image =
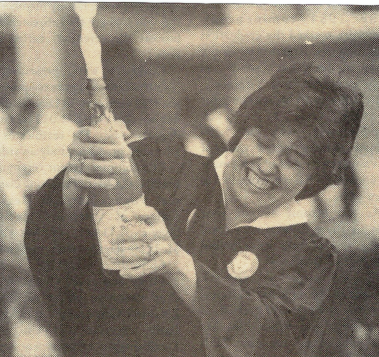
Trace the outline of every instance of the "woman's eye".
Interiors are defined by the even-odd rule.
[[[308,167],[308,163],[305,158],[301,157],[300,155],[294,154],[290,154],[286,156],[286,158],[287,162],[291,165],[297,167],[305,168]]]
[[[256,142],[257,140],[258,145],[264,148],[270,148],[273,144],[273,142],[269,137],[255,136]]]
[[[290,165],[297,167],[301,167],[301,165],[297,162],[295,160],[287,159],[287,161],[288,161]]]

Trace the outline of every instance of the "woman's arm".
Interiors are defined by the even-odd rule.
[[[183,250],[179,248],[180,250],[177,256],[178,261],[177,268],[169,274],[167,274],[167,278],[171,285],[179,296],[196,315],[200,314],[197,302],[197,294],[196,287],[197,279],[195,266],[194,262],[192,258],[188,253]]]
[[[168,280],[178,295],[196,314],[201,321],[205,343],[209,356],[226,356],[230,357],[241,356],[298,356],[298,345],[307,334],[317,311],[328,293],[334,271],[334,254],[329,250],[305,245],[303,250],[299,248],[285,263],[287,267],[283,269],[284,264],[275,263],[277,271],[261,271],[259,277],[253,277],[243,280],[243,288],[237,279],[226,279],[217,274],[201,263],[195,260],[172,241],[164,225],[163,221],[153,209],[145,212],[130,212],[130,220],[143,219],[147,224],[147,229],[128,230],[128,236],[120,239],[109,252],[109,256],[118,263],[128,263],[136,258],[151,259],[148,263],[136,269],[121,269],[120,275],[128,279],[136,279],[151,274],[163,276]],[[143,241],[150,247],[150,251],[144,246],[139,256],[136,250],[130,250],[130,241]],[[311,270],[302,265],[309,260],[309,266],[317,262]]]

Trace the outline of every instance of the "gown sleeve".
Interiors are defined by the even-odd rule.
[[[309,337],[318,315],[327,297],[334,274],[336,254],[333,246],[325,240],[296,249],[290,256],[257,271],[251,278],[243,280],[220,276],[201,263],[196,261],[198,308],[204,335],[207,357],[290,356],[314,356],[308,351]]]
[[[26,225],[24,240],[30,268],[34,279],[47,306],[52,317],[53,323],[57,323],[57,302],[55,298],[58,296],[56,280],[59,274],[57,260],[60,244],[64,240],[63,219],[62,183],[64,171],[58,174],[54,180],[48,180],[36,194],[32,203]]]

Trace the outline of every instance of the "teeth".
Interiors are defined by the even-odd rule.
[[[250,183],[260,189],[265,190],[269,189],[272,185],[272,184],[266,181],[261,179],[250,170],[248,171],[248,175],[247,177]]]

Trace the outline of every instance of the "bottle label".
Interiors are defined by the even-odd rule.
[[[137,225],[146,224],[143,222],[125,222],[122,217],[131,209],[139,209],[137,208],[146,206],[144,196],[143,194],[140,198],[132,202],[122,205],[110,207],[93,207],[93,213],[101,254],[103,268],[109,270],[119,270],[126,265],[124,264],[120,265],[108,260],[104,253],[106,249],[112,247],[115,241],[119,241],[125,231],[132,225]],[[140,261],[136,261],[129,267],[136,267],[141,266],[144,262]]]

